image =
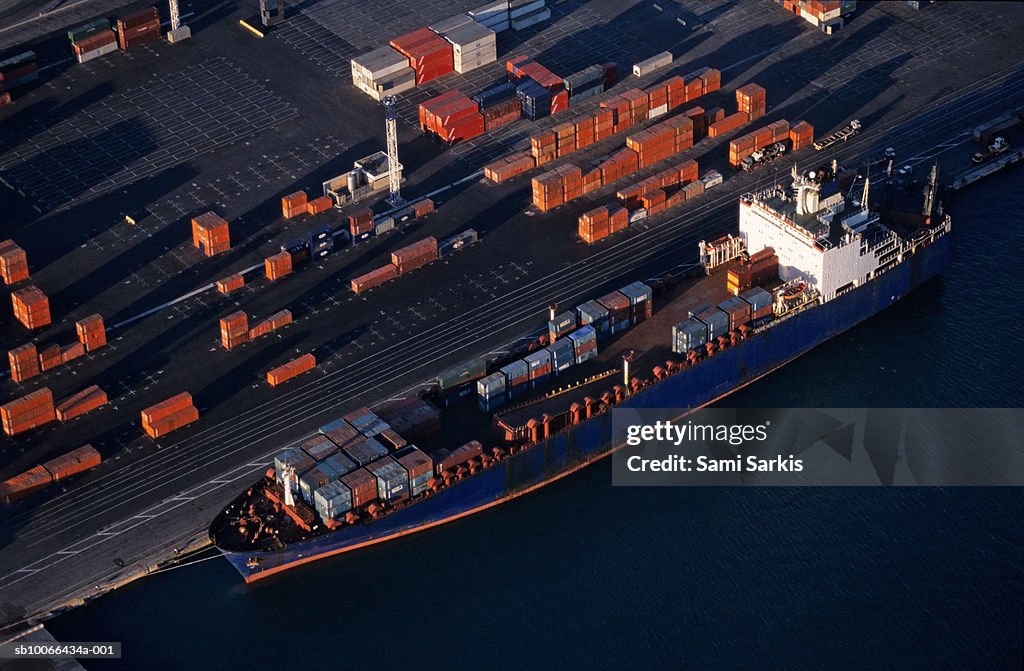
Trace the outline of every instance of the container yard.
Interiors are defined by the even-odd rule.
[[[562,371],[593,364],[602,337],[645,315],[632,282],[674,273],[696,262],[695,242],[726,234],[739,197],[797,162],[803,170],[838,160],[853,167],[892,144],[900,156],[923,151],[1024,104],[1024,82],[1010,72],[1020,55],[996,48],[1024,25],[1012,9],[987,4],[969,13],[948,2],[914,12],[900,3],[863,7],[834,34],[809,28],[802,3],[683,3],[677,8],[613,2],[381,3],[375,14],[335,0],[295,5],[261,38],[239,25],[256,7],[240,7],[200,20],[196,4],[181,9],[193,36],[185,46],[168,43],[168,6],[79,7],[1,33],[0,197],[9,221],[0,248],[0,274],[11,297],[2,329],[8,364],[3,383],[2,517],[13,531],[0,565],[0,586],[16,609],[0,606],[0,621],[46,612],[135,578],[140,568],[174,559],[173,549],[206,544],[207,519],[271,464],[281,444],[297,441],[340,416],[413,391],[472,382],[473,393],[461,402],[495,411]],[[400,449],[381,435],[337,454],[359,465],[383,449],[391,463],[347,472],[331,492],[308,486],[310,515],[420,494],[428,483],[424,446],[391,423]],[[466,369],[463,360],[549,333],[550,304],[579,317],[573,330],[492,370]],[[191,500],[121,534],[116,553],[100,531],[183,494]],[[383,100],[395,101],[401,206],[388,203],[391,175]],[[772,261],[752,256],[728,275],[734,297],[743,298]],[[88,468],[51,471],[40,467],[85,444],[102,457]],[[967,136],[942,150],[943,176],[984,148]],[[776,142],[787,142],[786,156],[747,174],[735,166]],[[855,116],[863,128],[815,150],[812,145],[841,131]],[[811,3],[807,14],[834,24],[830,3]],[[14,581],[12,572],[35,561],[37,579]],[[74,569],[58,553],[79,551]],[[914,51],[922,30],[936,38]],[[962,61],[954,74],[944,64],[954,56]]]

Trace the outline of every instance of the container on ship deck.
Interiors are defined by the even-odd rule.
[[[321,461],[329,456],[338,452],[338,446],[326,436],[319,434],[302,440],[298,443],[297,447],[303,451],[316,461]]]
[[[313,466],[315,462],[308,454],[297,448],[289,448],[277,454],[274,459],[275,469],[275,478],[277,482],[283,483],[283,471],[286,466],[291,466],[294,470],[291,480],[293,487],[297,484],[299,475],[309,468]]]
[[[551,376],[551,361],[550,352],[545,349],[541,349],[526,356],[523,360],[529,366],[529,375],[531,386],[535,387],[546,381]]]
[[[430,457],[414,445],[410,445],[395,453],[393,457],[408,472],[410,495],[414,497],[425,491],[434,474],[433,462]]]
[[[373,438],[367,438],[359,442],[351,443],[343,448],[344,453],[362,467],[375,460],[387,455],[387,450],[380,442]]]
[[[341,520],[352,507],[352,497],[350,489],[339,480],[334,480],[317,489],[314,493],[314,507],[322,520]]]
[[[338,452],[327,457],[323,460],[323,464],[327,464],[337,472],[339,477],[355,470],[359,466],[342,452]]]
[[[708,327],[708,337],[709,341],[713,341],[719,337],[725,335],[729,330],[729,316],[717,307],[709,307],[697,314],[696,318],[705,323]]]
[[[548,321],[548,331],[549,337],[552,342],[565,335],[575,329],[577,325],[577,316],[575,312],[571,311],[567,311],[557,315],[553,319]]]
[[[751,315],[750,304],[738,296],[734,296],[719,304],[718,308],[728,315],[729,319],[729,329],[734,330],[750,321]]]
[[[620,289],[620,292],[629,299],[631,309],[630,316],[634,324],[639,323],[652,316],[653,312],[652,298],[653,293],[650,287],[642,282],[636,281]]]
[[[564,338],[555,342],[551,345],[545,348],[551,355],[552,369],[555,375],[560,374],[575,364],[575,354],[572,341],[567,338]]]
[[[572,343],[576,363],[581,364],[586,361],[597,356],[597,333],[594,327],[588,324],[582,327],[573,333],[569,334],[568,338]]]
[[[674,353],[680,354],[684,354],[689,351],[703,346],[707,341],[708,329],[706,324],[693,317],[689,318],[673,327],[672,338],[672,348]]]
[[[358,431],[342,418],[341,418],[320,427],[319,431],[327,437],[338,446],[342,448],[351,443],[363,439]]]
[[[482,398],[489,399],[504,395],[506,390],[506,379],[504,373],[498,371],[482,378],[477,381],[477,394]]]
[[[394,502],[409,497],[409,480],[408,473],[405,468],[388,455],[366,466],[367,470],[377,478],[378,498],[383,501]]]
[[[438,387],[443,391],[448,390],[465,383],[476,379],[486,374],[486,362],[482,359],[474,359],[444,371],[438,375],[437,380]]]
[[[581,324],[590,325],[594,328],[599,337],[610,332],[610,313],[608,309],[596,300],[592,300],[577,307],[577,311],[579,315]]]
[[[506,384],[505,388],[510,399],[529,389],[530,373],[529,363],[521,359],[508,364],[498,371],[504,375]]]
[[[468,461],[473,458],[481,455],[483,451],[482,445],[478,441],[474,440],[460,446],[452,450],[441,450],[438,454],[438,458],[435,462],[435,473],[440,474],[446,470],[456,467]]]
[[[357,508],[361,507],[377,499],[377,479],[374,475],[363,468],[360,468],[342,476],[339,480],[348,487],[351,493],[352,508]]]
[[[334,468],[325,462],[320,462],[303,473],[299,478],[299,487],[301,498],[308,504],[313,505],[313,494],[315,490],[337,479],[341,474],[336,472]]]
[[[743,292],[739,296],[751,306],[751,321],[763,318],[772,314],[772,298],[770,293],[761,287],[755,287]]]

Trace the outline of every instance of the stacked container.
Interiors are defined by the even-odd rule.
[[[516,94],[521,103],[522,115],[531,121],[535,121],[551,114],[553,96],[550,90],[532,79],[528,78],[521,81],[516,88]]]
[[[374,228],[373,224],[374,220],[374,214],[371,208],[363,208],[352,212],[348,215],[349,231],[352,241],[363,240],[373,236]]]
[[[589,324],[582,327],[573,333],[569,334],[568,338],[572,343],[576,363],[581,364],[590,359],[598,356],[597,343],[597,332],[594,326]]]
[[[742,111],[739,111],[720,120],[708,126],[708,137],[718,137],[734,130],[744,125],[749,121],[748,114]]]
[[[248,315],[243,311],[238,311],[220,319],[221,342],[224,348],[229,350],[249,340]]]
[[[535,158],[526,152],[512,154],[504,158],[498,160],[485,166],[484,171],[486,178],[496,183],[500,183],[533,169],[537,164]]]
[[[469,11],[467,15],[476,22],[484,26],[497,33],[502,32],[509,29],[510,25],[509,20],[509,4],[507,0],[498,0]]]
[[[568,93],[570,104],[591,98],[604,92],[605,69],[602,65],[596,64],[563,78],[563,85]]]
[[[339,480],[329,482],[314,491],[314,508],[323,520],[341,520],[352,507],[352,497],[349,488]]]
[[[301,440],[298,444],[297,447],[305,452],[315,461],[321,461],[339,452],[338,446],[328,437],[322,434],[317,434]]]
[[[194,407],[191,395],[185,391],[166,400],[142,410],[141,415],[142,425],[147,435],[154,439],[167,434],[199,419],[199,411]]]
[[[80,342],[75,342],[61,347],[61,359],[62,363],[66,363],[72,360],[82,356],[86,353],[85,346]]]
[[[551,10],[545,7],[545,0],[510,0],[509,7],[510,27],[517,32],[537,25],[551,18]]]
[[[795,151],[814,144],[814,129],[812,125],[805,121],[799,121],[790,128],[789,137],[792,144],[792,150]]]
[[[524,360],[517,360],[501,368],[499,371],[503,376],[505,381],[504,388],[509,399],[516,399],[530,388],[530,368],[528,363]]]
[[[217,290],[221,293],[227,295],[245,286],[244,276],[240,273],[235,273],[216,281]]]
[[[474,21],[470,20],[462,25],[444,30],[441,34],[452,46],[454,70],[459,73],[466,73],[496,60],[496,36],[494,31]]]
[[[747,260],[734,267],[729,268],[727,275],[727,288],[729,292],[735,295],[754,286],[762,285],[770,282],[778,277],[778,266],[779,260],[773,248],[766,248],[754,254]]]
[[[438,455],[441,459],[435,463],[435,472],[439,474],[449,470],[453,470],[474,458],[481,456],[483,452],[483,447],[478,441],[473,440],[453,450],[441,451]]]
[[[484,115],[480,113],[478,103],[457,91],[450,91],[421,104],[419,113],[421,129],[431,132],[446,142],[452,143],[473,138],[483,133],[485,128]]]
[[[599,207],[589,211],[580,216],[578,230],[580,236],[587,244],[592,244],[628,227],[628,211],[619,205],[613,204]]]
[[[342,418],[329,423],[321,427],[319,431],[341,449],[352,443],[359,442],[364,438],[347,422]]]
[[[689,109],[682,114],[691,120],[693,130],[692,132],[694,143],[708,135],[708,129],[709,125],[707,119],[707,115],[703,107],[698,106]]]
[[[266,335],[287,325],[293,322],[293,317],[290,311],[286,309],[273,314],[249,328],[248,336],[249,340],[253,340],[261,336]]]
[[[194,246],[203,252],[206,256],[211,257],[230,250],[230,241],[229,226],[227,221],[213,212],[208,212],[192,218],[192,236]]]
[[[52,391],[45,387],[0,406],[0,417],[5,434],[12,436],[48,423],[55,420],[55,414]]]
[[[739,112],[745,112],[748,116],[749,120],[754,120],[764,115],[766,110],[766,92],[763,87],[755,83],[750,83],[737,89],[736,93],[737,107]]]
[[[674,326],[672,334],[672,349],[674,353],[683,354],[703,346],[707,341],[707,325],[692,316],[684,321]]]
[[[36,329],[51,324],[51,318],[48,298],[38,287],[31,285],[15,291],[11,295],[14,313],[15,317],[28,329]]]
[[[548,346],[546,349],[550,353],[552,370],[555,375],[560,374],[575,364],[575,355],[573,343],[570,339],[566,338],[557,341]]]
[[[478,402],[481,410],[488,412],[503,405],[506,399],[506,378],[503,372],[499,371],[477,380],[477,388]]]
[[[673,56],[671,52],[665,51],[650,57],[634,64],[632,71],[635,76],[643,76],[662,68],[666,67],[671,64],[673,60]]]
[[[61,350],[60,346],[54,343],[45,346],[39,350],[39,364],[42,371],[46,371],[58,366],[62,363]]]
[[[0,61],[0,92],[13,90],[39,79],[36,53],[32,51],[26,51]],[[0,101],[0,104],[11,101],[8,94],[5,101]]]
[[[306,207],[308,200],[307,194],[303,191],[297,191],[282,197],[281,203],[282,205],[282,214],[285,219],[290,219],[306,213]]]
[[[651,317],[653,313],[652,298],[652,291],[650,287],[642,282],[636,281],[620,289],[620,293],[628,298],[630,307],[630,318],[633,324],[637,324]]]
[[[396,250],[391,254],[392,263],[396,268],[399,274],[403,274],[427,264],[438,259],[438,244],[436,238],[431,236]]]
[[[355,86],[378,101],[389,95],[396,95],[416,87],[416,72],[410,65],[409,59],[403,54],[388,45],[379,48],[351,60],[352,81]]]
[[[283,251],[266,258],[264,264],[266,277],[271,280],[277,280],[291,273],[293,269],[292,264],[292,255],[285,251]]]
[[[731,141],[729,147],[729,155],[730,165],[739,166],[744,158],[748,157],[756,151],[777,142],[788,140],[791,132],[788,120],[779,120],[762,128],[739,137]]]
[[[314,500],[314,493],[319,489],[339,479],[344,473],[339,472],[337,468],[332,464],[328,462],[318,462],[299,476],[298,480],[300,496],[304,502],[310,505],[315,505]]]
[[[317,364],[315,357],[311,354],[305,354],[284,364],[268,371],[267,376],[268,383],[272,386],[276,386],[303,373],[314,369]]]
[[[381,284],[398,276],[398,270],[392,263],[370,271],[351,280],[351,286],[354,293],[359,294]]]
[[[392,47],[406,56],[410,66],[415,72],[415,82],[417,86],[454,71],[452,45],[435,33],[427,28],[422,28],[405,35],[392,39],[390,43]]]
[[[409,476],[405,468],[388,455],[370,464],[365,468],[377,478],[378,499],[384,502],[395,503],[409,497]]]
[[[734,296],[719,304],[719,309],[723,311],[729,318],[729,330],[736,330],[741,326],[747,324],[751,319],[751,315],[750,304],[738,296]]]
[[[344,475],[340,478],[341,482],[347,486],[351,493],[351,502],[353,508],[360,508],[369,504],[376,500],[378,494],[376,477],[363,468],[360,468]]]
[[[750,305],[750,309],[751,315],[750,320],[754,322],[772,315],[772,298],[771,293],[760,287],[754,287],[738,295]]]
[[[52,476],[41,464],[34,467],[0,483],[0,503],[10,504],[46,487],[52,483]]]
[[[95,467],[101,463],[101,456],[98,451],[89,444],[87,444],[60,456],[45,462],[41,465],[51,476],[53,482],[57,482]]]
[[[418,496],[426,490],[434,474],[432,459],[414,445],[410,445],[398,451],[393,455],[395,460],[406,470],[409,480],[409,492],[412,497]]]
[[[378,459],[387,455],[387,449],[380,442],[373,438],[366,438],[356,442],[351,442],[342,448],[345,454],[357,464],[360,466],[364,466]]]
[[[55,408],[55,416],[58,421],[64,422],[105,405],[108,401],[107,394],[98,386],[92,385],[60,401]]]
[[[529,378],[531,387],[537,387],[545,382],[551,377],[552,371],[552,365],[550,353],[547,349],[541,349],[526,356],[523,360],[527,365],[529,370]]]
[[[0,241],[0,277],[6,285],[12,285],[29,277],[26,252],[11,240]]]
[[[719,336],[723,336],[727,334],[729,330],[729,316],[717,307],[707,307],[702,309],[693,316],[707,326],[707,340],[711,342],[715,341]]]
[[[602,337],[610,333],[610,311],[596,300],[592,300],[577,307],[577,311],[579,315],[581,324],[590,326],[594,329],[597,336]]]
[[[103,319],[101,315],[97,313],[81,319],[75,323],[75,331],[78,336],[78,341],[85,345],[85,351],[91,351],[100,347],[106,344],[106,327],[103,326]]]
[[[552,342],[574,330],[577,326],[577,314],[573,311],[566,311],[556,316],[548,322],[548,333],[549,341]]]
[[[76,59],[80,63],[84,63],[117,50],[118,46],[117,34],[110,27],[109,22],[102,18],[68,32]]]
[[[8,355],[12,379],[16,382],[21,382],[37,375],[40,373],[40,362],[36,346],[30,343],[8,351]]]
[[[609,334],[616,334],[631,327],[631,310],[630,299],[618,290],[596,300],[609,312]]]
[[[135,47],[158,40],[160,36],[160,19],[156,7],[151,7],[117,20],[118,44],[122,50],[128,50]]]

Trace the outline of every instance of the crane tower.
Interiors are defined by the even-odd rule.
[[[395,208],[405,202],[400,193],[400,185],[402,170],[398,157],[397,120],[395,108],[396,100],[395,96],[385,96],[382,101],[385,109],[386,127],[386,139],[389,175],[389,194],[387,202]]]
[[[170,30],[167,35],[168,42],[175,43],[185,40],[191,37],[191,31],[189,27],[181,24],[179,5],[178,0],[169,0],[170,24]]]

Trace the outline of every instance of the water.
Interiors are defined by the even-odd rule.
[[[303,567],[247,587],[221,558],[156,575],[60,617],[49,625],[58,640],[124,641],[121,663],[86,662],[87,668],[194,669],[295,668],[593,668],[632,666],[784,668],[1021,668],[1022,496],[1017,489],[613,489],[607,460],[522,499],[440,528]],[[1022,406],[1020,254],[1024,251],[1024,170],[993,178],[960,197],[954,207],[954,263],[946,274],[872,320],[736,394],[730,404],[771,407],[800,406]]]

